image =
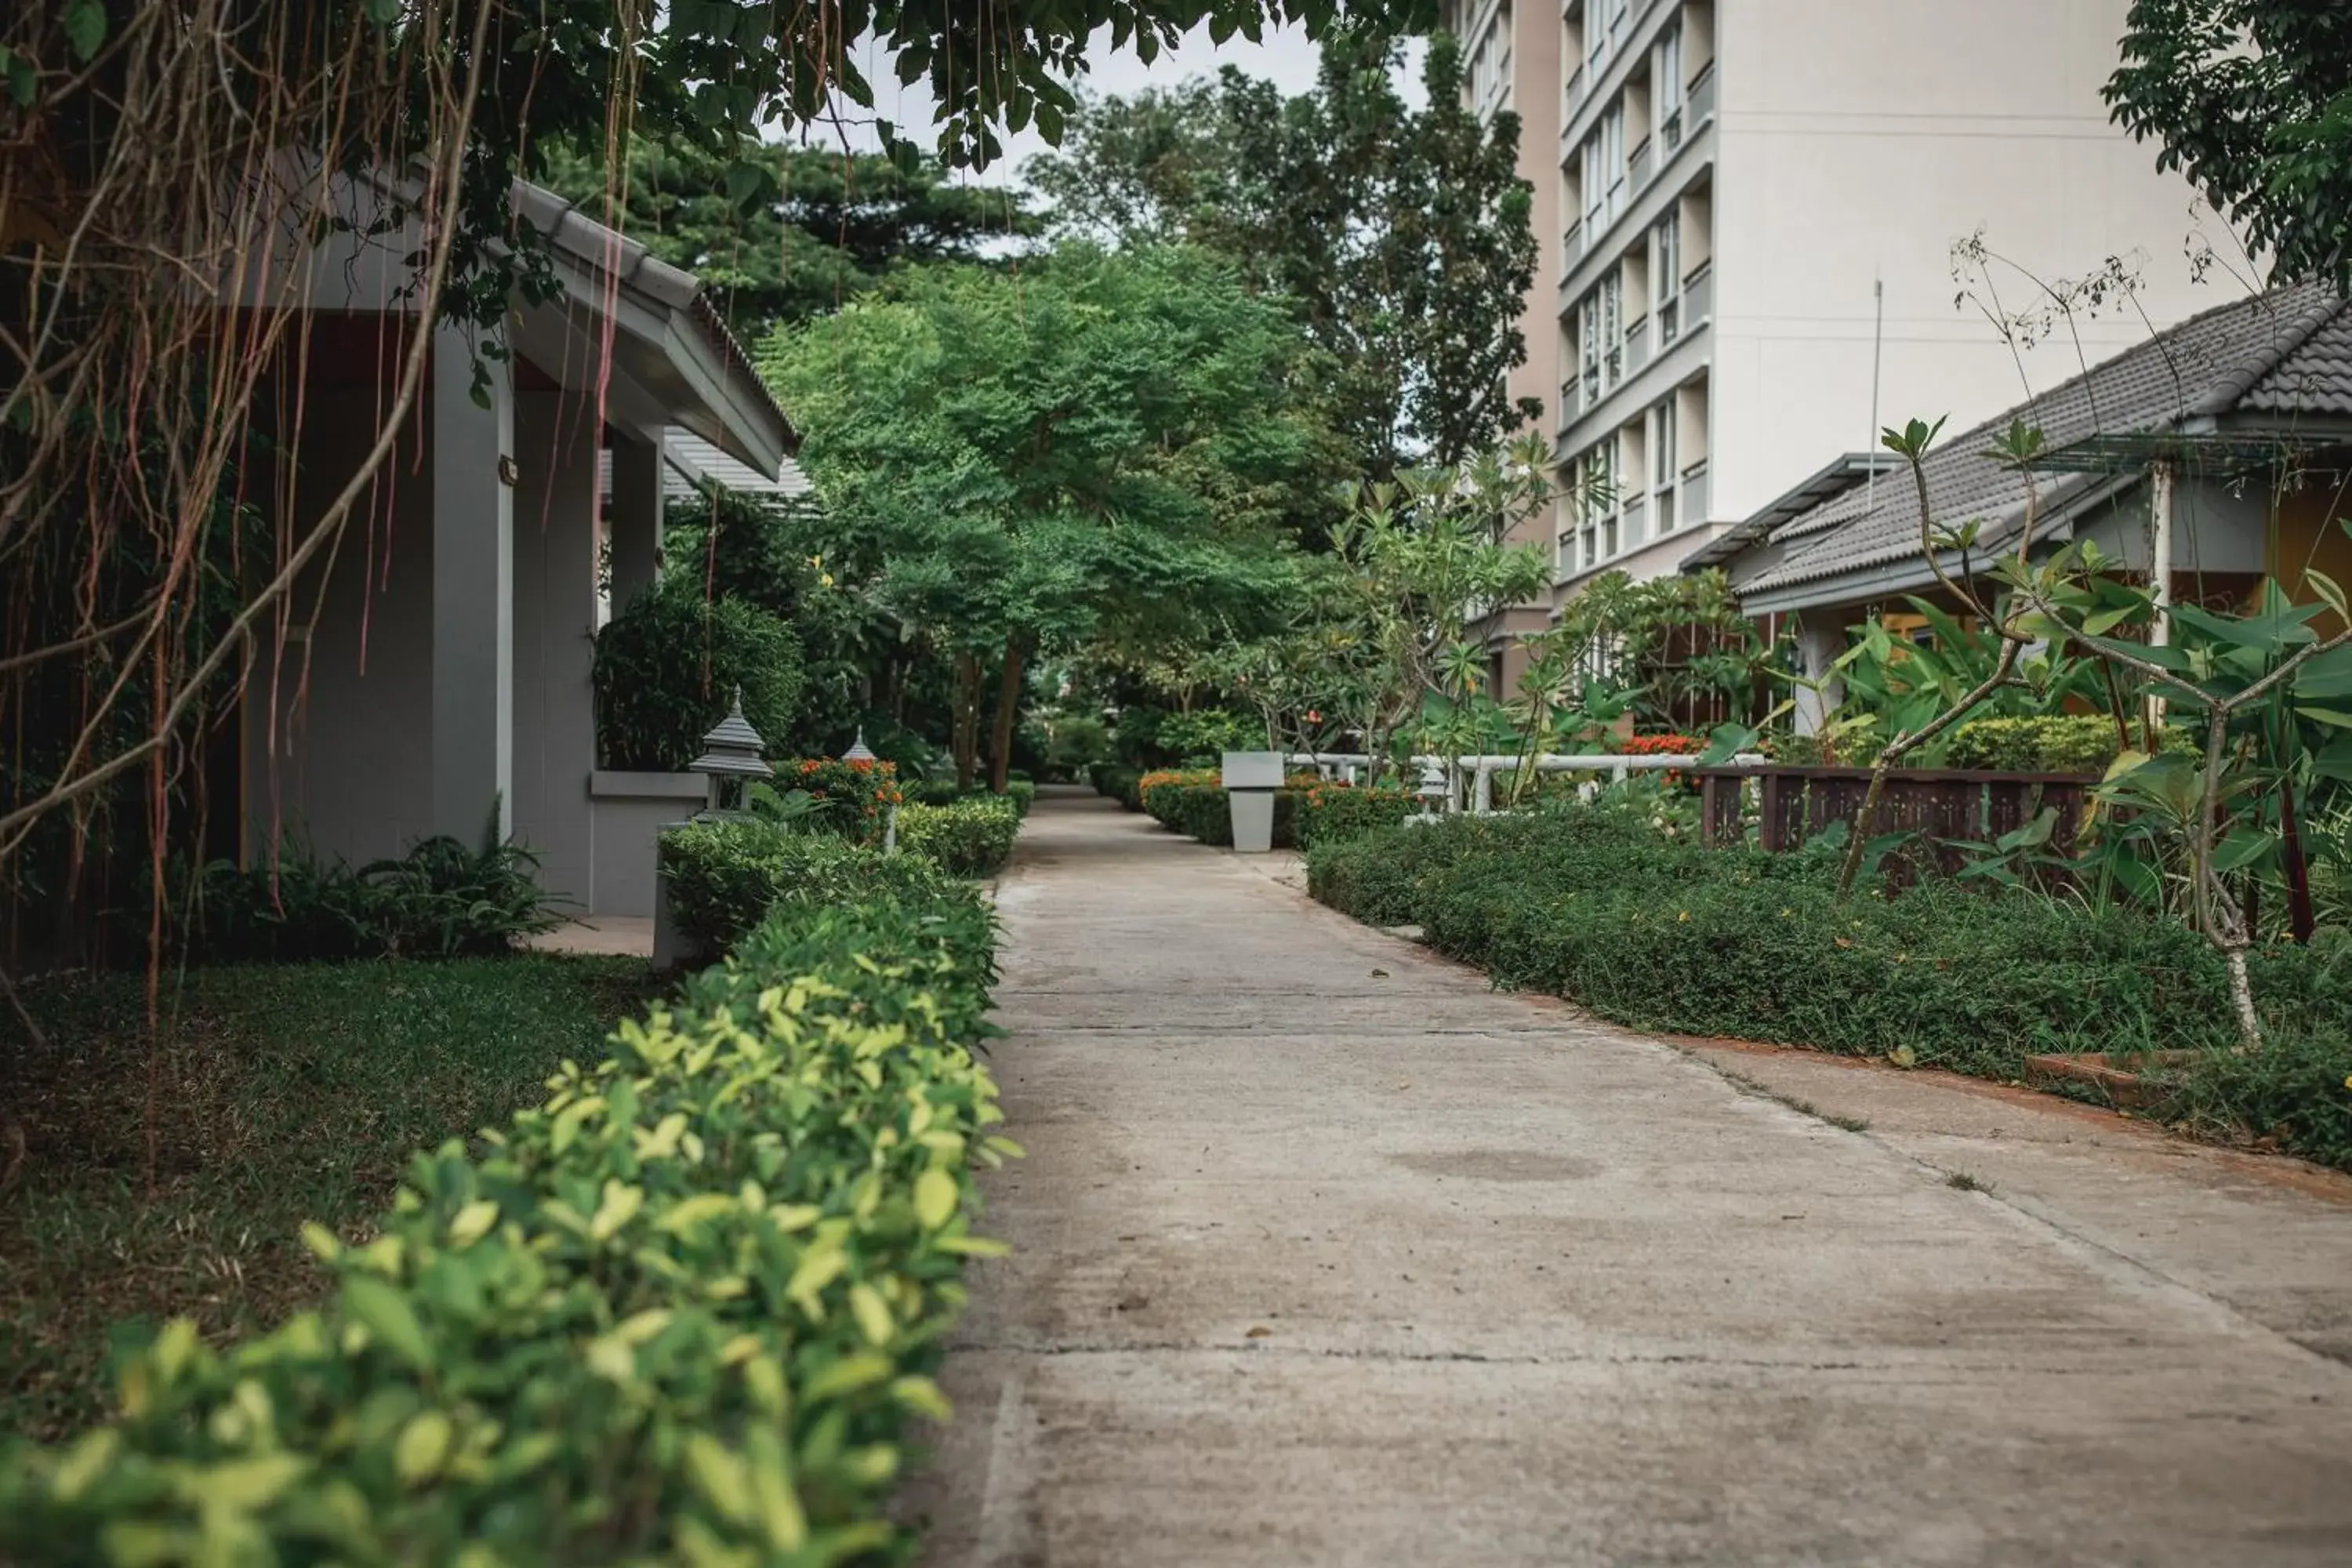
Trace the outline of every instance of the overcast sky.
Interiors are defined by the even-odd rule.
[[[1305,92],[1314,85],[1318,51],[1300,29],[1284,28],[1269,33],[1265,42],[1255,45],[1237,37],[1220,47],[1212,42],[1204,26],[1187,36],[1177,50],[1162,53],[1147,67],[1130,50],[1113,50],[1108,27],[1096,34],[1087,51],[1093,68],[1078,83],[1093,92],[1125,96],[1148,87],[1171,87],[1191,77],[1212,75],[1227,64],[1275,82],[1286,95]],[[932,99],[924,84],[899,88],[887,61],[877,58],[870,49],[861,67],[877,89],[876,113],[891,120],[908,138],[928,145],[931,132]],[[1034,130],[1008,138],[1009,158],[982,174],[963,176],[982,184],[1000,184],[1011,182],[1022,159],[1046,147]],[[854,145],[868,149],[875,145],[870,125],[847,126]],[[1408,68],[1405,93],[1409,102],[1419,103],[1418,73]],[[834,144],[840,133],[829,126],[811,134],[819,144]]]

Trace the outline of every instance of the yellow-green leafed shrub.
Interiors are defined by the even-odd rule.
[[[946,805],[931,805],[910,802],[899,808],[897,825],[898,845],[902,851],[925,856],[944,870],[960,877],[976,878],[994,875],[1010,858],[1022,820],[1021,811],[1010,798],[982,795],[964,798]]]
[[[811,1564],[903,1560],[908,1542],[883,1513],[911,1419],[945,1414],[930,1375],[962,1295],[961,1261],[991,1247],[969,1231],[972,1166],[1016,1151],[986,1131],[998,1118],[992,1083],[973,1059],[993,974],[989,917],[972,902],[900,896],[847,907],[784,906],[669,1005],[620,1030],[607,1062],[561,1069],[543,1105],[520,1114],[476,1155],[455,1142],[416,1159],[377,1237],[355,1247],[314,1231],[327,1303],[260,1339],[216,1351],[176,1322],[121,1365],[121,1420],[62,1447],[0,1454],[0,1561],[16,1563]]]

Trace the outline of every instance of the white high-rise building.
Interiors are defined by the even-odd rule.
[[[2127,0],[1558,0],[1559,11],[1511,0],[1449,0],[1447,21],[1464,38],[1474,103],[1515,109],[1523,121],[1521,166],[1535,185],[1545,261],[1525,325],[1531,355],[1517,382],[1546,398],[1564,498],[1549,528],[1560,601],[1603,570],[1655,577],[1806,484],[1849,479],[1881,425],[1946,416],[1961,429],[2244,287],[2230,277],[2196,288],[2189,251],[2206,237],[2228,245],[2183,178],[2156,173],[2156,152],[2112,124],[2100,91],[2116,64]],[[2096,274],[2121,258],[2139,286],[2022,348],[1984,314],[2048,304],[2038,286]],[[1973,280],[1955,266],[1955,246],[1978,236],[1996,259]]]

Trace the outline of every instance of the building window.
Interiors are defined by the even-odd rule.
[[[1622,268],[1612,270],[1601,281],[1599,289],[1600,340],[1604,382],[1612,388],[1621,378],[1623,365],[1623,327]]]
[[[1678,211],[1671,207],[1654,229],[1654,253],[1653,263],[1653,310],[1656,317],[1661,345],[1673,342],[1680,332],[1680,241]]]
[[[1684,83],[1682,74],[1682,31],[1678,22],[1661,34],[1656,48],[1654,93],[1657,121],[1657,138],[1663,153],[1670,153],[1681,144],[1684,126]]]
[[[1580,368],[1584,401],[1588,405],[1597,400],[1601,388],[1600,315],[1597,294],[1586,297],[1578,312],[1580,342]]]
[[[1625,134],[1626,121],[1623,100],[1622,96],[1611,105],[1602,118],[1599,130],[1602,168],[1606,177],[1605,221],[1612,223],[1622,211],[1626,192]]]
[[[1655,517],[1654,526],[1659,536],[1673,531],[1678,525],[1675,488],[1678,468],[1676,452],[1677,423],[1675,396],[1671,394],[1651,409],[1648,442],[1652,457],[1652,503]]]

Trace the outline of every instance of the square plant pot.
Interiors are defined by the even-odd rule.
[[[1222,781],[1227,792],[1234,850],[1238,853],[1264,854],[1272,848],[1275,791],[1283,782],[1283,756],[1276,751],[1229,752],[1223,753]]]

